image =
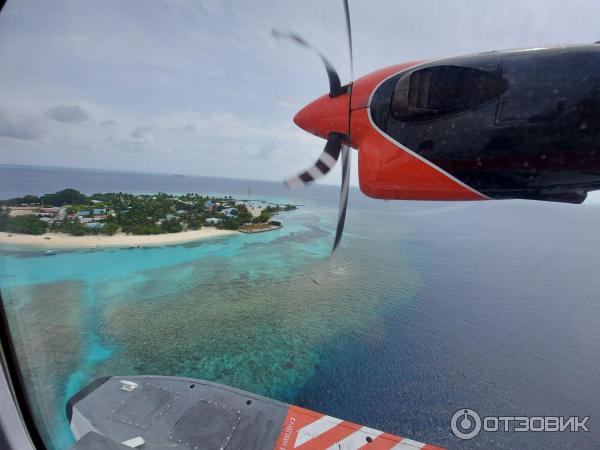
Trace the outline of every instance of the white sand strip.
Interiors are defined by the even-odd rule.
[[[219,230],[213,227],[205,227],[199,230],[184,231],[177,233],[173,233],[153,235],[127,235],[123,233],[117,233],[113,236],[101,235],[74,236],[62,233],[48,233],[41,235],[30,235],[4,232],[0,232],[0,244],[6,244],[22,246],[35,246],[49,249],[72,248],[128,247],[132,245],[145,246],[155,246],[174,245],[204,239],[239,234],[234,230]]]

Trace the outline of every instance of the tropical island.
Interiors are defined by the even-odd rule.
[[[194,240],[204,237],[230,234],[240,231],[248,233],[273,230],[282,227],[281,222],[272,218],[277,212],[295,210],[297,205],[285,204],[270,204],[265,201],[238,200],[228,196],[212,196],[193,193],[178,195],[162,193],[153,194],[99,193],[88,196],[74,189],[65,189],[58,192],[41,196],[29,195],[0,201],[0,243],[35,244],[51,247],[52,245],[81,247],[92,246],[135,246],[151,244],[167,244]]]

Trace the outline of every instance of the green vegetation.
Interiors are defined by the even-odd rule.
[[[182,195],[159,194],[98,193],[88,196],[74,189],[65,189],[55,193],[40,196],[30,195],[0,201],[0,231],[33,234],[44,234],[47,230],[79,236],[89,234],[103,234],[112,235],[120,231],[128,234],[143,235],[170,233],[176,233],[186,230],[197,230],[206,225],[215,226],[220,229],[236,230],[247,224],[265,224],[275,213],[296,209],[296,205],[270,205],[263,208],[254,208],[252,214],[244,201],[237,201],[230,196],[218,197],[190,193]]]
[[[55,231],[62,231],[66,233],[71,234],[75,236],[82,236],[87,234],[87,229],[85,225],[76,220],[70,219],[64,221],[64,223],[62,230],[59,226],[55,227]]]
[[[46,194],[40,197],[42,204],[46,205],[59,206],[79,204],[85,203],[87,201],[87,197],[85,195],[74,189],[67,189],[60,191],[53,194]]]
[[[85,203],[87,199],[85,195],[74,189],[65,189],[52,194],[45,194],[40,197],[33,195],[28,195],[21,197],[12,198],[7,200],[0,200],[0,205],[5,206],[58,206],[71,205],[81,203]]]
[[[25,234],[40,235],[46,233],[46,224],[37,217],[32,215],[27,215],[11,217],[6,213],[2,212],[0,215],[0,231]]]
[[[170,233],[175,233],[183,231],[183,227],[181,223],[175,218],[171,218],[173,219],[166,220],[161,223],[161,229],[163,232]]]
[[[39,205],[41,202],[39,196],[29,195],[25,195],[27,196],[13,198],[8,200],[4,200],[0,201],[0,205],[7,206],[31,205]]]
[[[260,215],[252,219],[252,223],[258,224],[259,223],[265,223],[270,219],[271,215],[268,210],[271,207],[267,207],[261,211]]]

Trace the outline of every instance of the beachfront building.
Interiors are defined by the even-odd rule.
[[[87,222],[89,223],[85,223],[85,225],[87,228],[94,229],[99,229],[104,227],[104,223],[96,222]]]
[[[53,215],[58,213],[59,209],[58,207],[50,207],[48,208],[40,208],[40,213],[44,214],[48,214]]]
[[[218,224],[222,222],[222,218],[210,217],[205,220],[206,224],[210,225],[214,225]]]
[[[9,207],[5,208],[9,211],[9,215],[12,217],[28,215],[32,215],[36,214],[38,210],[37,208],[27,207]]]

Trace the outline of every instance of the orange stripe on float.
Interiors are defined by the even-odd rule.
[[[327,449],[338,442],[354,433],[362,427],[351,422],[343,422],[335,427],[308,441],[304,444],[296,448],[299,450],[322,450]]]
[[[325,416],[325,415],[306,409],[291,405],[284,420],[280,434],[274,446],[274,450],[288,450],[293,449],[296,441],[299,430],[305,426],[316,421]]]
[[[433,445],[427,444],[421,448],[423,449],[421,450],[447,450],[444,448],[435,446]]]
[[[360,450],[389,450],[402,441],[403,437],[395,435],[388,433],[383,433],[376,438],[370,443],[368,443],[361,447]]]

